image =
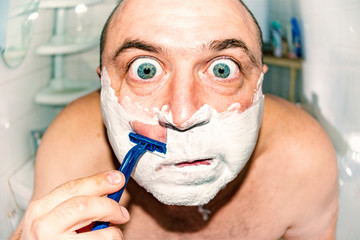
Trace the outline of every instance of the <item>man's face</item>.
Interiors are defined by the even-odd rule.
[[[144,0],[127,0],[120,8],[113,18],[108,28],[106,41],[102,56],[103,64],[107,71],[111,80],[111,87],[115,92],[118,102],[124,110],[143,117],[139,120],[130,122],[133,131],[160,141],[167,142],[169,135],[169,128],[177,131],[174,138],[182,139],[182,144],[188,144],[189,138],[198,137],[185,135],[199,126],[207,123],[207,119],[200,123],[196,122],[197,117],[207,110],[198,110],[205,105],[220,114],[229,111],[229,107],[239,113],[246,111],[253,103],[255,94],[258,89],[259,78],[262,72],[261,55],[257,30],[255,24],[243,6],[236,0],[156,0],[152,1]],[[148,124],[141,119],[154,119],[160,110],[169,113],[169,121],[159,118],[157,124]],[[209,165],[208,157],[193,165]],[[184,160],[178,167],[185,168],[193,164]],[[153,171],[162,171],[166,164],[155,167]],[[231,161],[225,157],[219,160],[225,162]],[[199,185],[199,181],[194,181],[194,185]],[[196,155],[196,149],[191,153]],[[250,146],[251,153],[254,146]],[[171,174],[175,176],[172,169]]]

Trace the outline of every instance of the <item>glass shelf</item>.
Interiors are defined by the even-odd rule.
[[[42,8],[71,8],[75,7],[80,4],[90,5],[97,4],[102,2],[102,0],[42,0],[39,7]]]
[[[37,55],[50,56],[52,57],[52,76],[48,86],[37,93],[35,97],[35,102],[42,105],[59,106],[64,106],[73,101],[83,96],[100,88],[100,82],[96,81],[73,81],[67,78],[64,69],[66,55],[80,53],[96,47],[99,45],[99,37],[70,37],[67,33],[66,14],[69,9],[67,9],[76,7],[80,4],[89,5],[100,3],[103,1],[101,0],[43,0],[40,4],[40,8],[50,8],[55,12],[54,29],[52,37],[49,42],[37,47],[35,51]]]
[[[99,39],[94,37],[86,40],[78,41],[75,39],[70,40],[66,40],[61,43],[53,41],[49,43],[39,46],[36,50],[36,54],[41,55],[49,55],[66,54],[70,54],[79,53],[84,51],[89,50],[99,45]]]
[[[52,79],[47,87],[38,92],[35,97],[35,102],[39,104],[55,106],[64,106],[78,98],[90,93],[100,88],[100,82],[92,81],[71,81],[67,79],[55,79],[57,80]]]

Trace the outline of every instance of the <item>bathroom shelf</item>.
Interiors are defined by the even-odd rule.
[[[7,61],[16,61],[20,58],[26,54],[27,50],[26,48],[20,48],[10,47],[10,48],[5,50],[4,53],[6,52],[6,57],[5,57]]]
[[[263,60],[265,64],[281,67],[289,68],[290,74],[290,79],[289,77],[290,82],[289,95],[288,100],[292,102],[295,102],[295,91],[296,85],[297,71],[302,69],[302,61],[304,61],[300,58],[295,59],[291,59],[286,57],[283,57],[279,58],[267,53],[263,55]]]
[[[80,4],[91,5],[100,3],[103,0],[42,0],[39,7],[42,8],[71,8],[75,7]]]
[[[52,9],[55,13],[54,29],[53,34],[49,42],[40,46],[36,50],[36,54],[46,56],[52,56],[52,75],[48,86],[38,92],[35,97],[35,102],[43,105],[60,106],[64,106],[78,98],[83,96],[100,88],[100,83],[96,81],[73,81],[66,76],[65,65],[65,59],[67,55],[80,53],[91,49],[99,45],[99,37],[71,38],[67,33],[67,18],[66,16],[68,8],[72,8],[76,7],[80,4],[89,5],[100,3],[103,0],[43,0],[40,4],[40,8],[47,8]]]
[[[76,41],[76,39],[69,40],[63,43],[54,43],[50,42],[50,43],[39,46],[36,50],[36,54],[41,55],[48,55],[67,54],[71,54],[83,52],[91,49],[95,47],[99,44],[99,39],[97,38],[90,38],[84,41]]]
[[[100,88],[100,83],[93,81],[71,81],[67,79],[52,79],[47,87],[38,92],[35,97],[35,101],[39,104],[55,106],[63,106],[71,102],[76,99],[96,90]]]

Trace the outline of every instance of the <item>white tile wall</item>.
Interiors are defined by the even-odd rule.
[[[40,10],[39,15],[34,31],[34,35],[31,42],[30,48],[24,60],[20,66],[14,69],[7,68],[0,57],[0,173],[0,240],[8,239],[13,230],[8,215],[15,209],[20,216],[22,213],[16,206],[8,186],[8,178],[14,171],[26,161],[32,158],[33,152],[33,147],[30,135],[30,130],[46,127],[51,122],[58,112],[58,109],[35,104],[33,100],[35,93],[46,85],[51,75],[51,57],[38,56],[34,54],[36,47],[50,39],[53,29],[53,11],[49,10]],[[77,79],[90,79],[97,80],[96,69],[98,62],[98,48],[87,53],[83,53],[77,56],[70,56],[66,62],[68,66],[75,65],[75,67],[68,70],[70,75]],[[86,34],[95,35],[99,35],[102,27],[107,17],[115,5],[117,0],[105,0],[102,4],[90,6],[88,18],[93,20],[87,25]],[[69,21],[68,29],[75,27],[75,21]]]
[[[304,100],[315,110],[314,112],[329,134],[338,152],[340,183],[340,202],[337,235],[337,239],[355,240],[360,239],[360,231],[357,224],[360,220],[360,203],[354,199],[360,199],[360,174],[359,159],[351,159],[347,156],[343,155],[346,150],[356,156],[355,149],[345,149],[349,142],[348,133],[360,133],[360,77],[360,14],[360,2],[356,0],[329,0],[325,1],[297,0],[299,5],[304,25],[306,55],[303,70],[303,84]],[[345,169],[344,160],[348,163],[349,169]],[[359,150],[360,140],[356,146]],[[351,169],[351,175],[348,174]]]
[[[360,231],[358,227],[360,220],[360,202],[353,199],[360,199],[360,159],[352,159],[348,156],[343,155],[344,151],[349,151],[352,156],[360,156],[352,151],[356,150],[347,148],[349,141],[349,134],[360,133],[360,49],[360,0],[321,0],[317,1],[309,0],[271,0],[270,19],[279,21],[284,27],[292,16],[298,17],[302,25],[304,60],[302,78],[297,80],[301,83],[301,87],[297,89],[301,93],[300,98],[318,119],[330,136],[338,153],[340,183],[340,207],[336,239],[356,240],[360,238]],[[285,98],[288,86],[286,70],[272,67],[265,77],[264,85],[267,90]],[[351,177],[348,173],[349,169],[345,169],[344,161],[350,163]],[[360,150],[360,141],[358,139],[356,148]]]
[[[360,131],[360,118],[358,104],[360,100],[358,93],[360,89],[360,83],[359,79],[360,69],[360,16],[358,13],[360,9],[360,2],[356,0],[347,0],[343,1],[329,0],[324,5],[322,1],[310,1],[306,0],[301,2],[301,8],[303,12],[304,26],[306,38],[305,39],[307,54],[306,60],[304,64],[304,94],[306,98],[311,100],[312,93],[318,95],[318,105],[326,119],[340,131],[345,134],[350,131]]]
[[[245,4],[250,10],[257,20],[258,23],[262,31],[263,39],[264,42],[270,42],[270,33],[269,20],[270,16],[269,15],[270,13],[269,8],[270,4],[269,0],[242,0]]]
[[[279,21],[283,27],[287,26],[288,23],[289,25],[290,18],[295,15],[294,1],[292,0],[270,0],[270,18],[271,22],[275,20]]]

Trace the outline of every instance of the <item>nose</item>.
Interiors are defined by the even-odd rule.
[[[171,80],[169,91],[169,102],[168,102],[171,113],[172,119],[171,125],[175,128],[181,130],[185,130],[194,126],[202,122],[201,118],[195,121],[189,121],[191,118],[203,104],[202,105],[201,98],[201,90],[196,81],[194,74],[184,74],[185,70],[176,74]]]

